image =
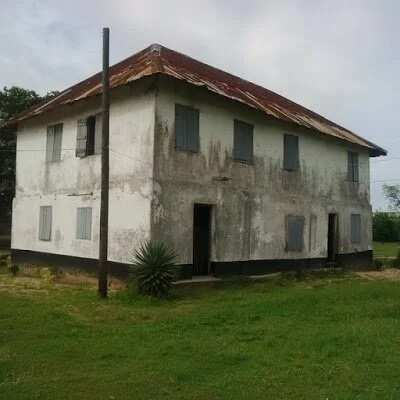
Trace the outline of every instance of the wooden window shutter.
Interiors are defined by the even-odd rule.
[[[353,153],[349,151],[348,154],[347,174],[347,180],[351,182],[352,180],[353,182],[353,162],[352,155]]]
[[[199,152],[199,111],[190,107],[180,105],[176,103],[175,108],[175,142],[177,150],[182,150],[195,152]]]
[[[354,152],[348,152],[348,180],[352,182],[359,182],[359,166],[358,153]]]
[[[299,252],[303,251],[304,243],[304,224],[305,218],[302,216],[287,216],[287,241],[286,250],[288,251]]]
[[[47,162],[51,162],[53,159],[54,138],[54,126],[48,126],[47,129],[47,133],[46,152],[46,160]]]
[[[78,239],[87,240],[91,240],[91,236],[92,214],[92,208],[90,207],[83,207],[77,209],[77,215],[76,238]]]
[[[102,150],[102,114],[97,114],[96,117],[95,131],[94,148],[94,153],[97,154],[101,154]]]
[[[76,147],[76,157],[85,157],[87,154],[87,120],[85,119],[80,119],[82,120],[78,120],[77,136]]]
[[[53,150],[52,161],[59,161],[61,160],[62,140],[63,124],[58,124],[54,126],[54,141]]]
[[[52,214],[52,207],[50,206],[41,206],[40,208],[39,223],[39,239],[45,241],[50,241],[51,239]]]
[[[253,125],[246,123],[242,121],[236,120],[234,122],[234,145],[233,156],[235,160],[249,162],[253,162]]]
[[[353,181],[355,182],[359,182],[359,157],[358,153],[353,153]]]
[[[299,169],[299,143],[298,136],[288,134],[284,134],[284,169],[290,171],[294,171]]]
[[[351,242],[357,244],[361,242],[361,215],[359,214],[351,214]]]

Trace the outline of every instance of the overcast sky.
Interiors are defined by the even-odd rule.
[[[103,26],[111,27],[111,62],[116,62],[153,43],[159,43],[271,89],[321,114],[387,149],[389,153],[387,159],[371,159],[371,183],[373,208],[386,208],[381,187],[383,181],[400,184],[400,137],[398,124],[400,104],[400,22],[400,0],[318,0],[209,1],[205,0],[191,1],[79,0],[58,1],[50,0],[1,0],[0,49],[0,86],[16,85],[35,90],[41,94],[53,90],[61,90],[99,71],[101,64],[101,30]]]

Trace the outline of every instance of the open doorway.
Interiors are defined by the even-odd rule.
[[[212,206],[207,204],[194,204],[193,231],[193,275],[210,275],[210,259],[211,237],[211,218]]]
[[[329,214],[328,223],[328,261],[331,262],[335,262],[337,253],[338,239],[338,221],[337,214],[331,213],[333,214]]]

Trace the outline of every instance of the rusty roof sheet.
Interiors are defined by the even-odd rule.
[[[386,151],[380,147],[302,106],[291,101],[265,88],[193,59],[185,55],[156,44],[155,44],[110,67],[110,88],[122,86],[146,76],[157,74],[164,74],[197,86],[202,86],[213,92],[257,109],[274,118],[292,123],[355,144],[368,148],[372,156],[386,155]],[[54,109],[101,93],[101,73],[97,73],[89,78],[65,90],[51,100],[36,106],[14,118],[8,124],[17,123]]]

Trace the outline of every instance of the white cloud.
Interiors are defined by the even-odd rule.
[[[2,0],[3,21],[0,27],[0,41],[2,48],[0,67],[1,85],[18,85],[44,92],[55,89],[61,89],[99,70],[101,63],[101,27],[107,25],[111,27],[111,55],[113,62],[122,59],[154,42],[158,42],[276,91],[322,114],[389,149],[391,153],[389,157],[400,157],[400,144],[397,115],[400,104],[400,84],[398,78],[400,63],[397,40],[400,30],[397,19],[400,9],[400,3],[394,0],[310,1],[299,0],[263,1],[205,1],[171,0],[167,1],[97,0],[70,0],[66,2],[47,0]],[[400,160],[383,162],[372,161],[372,180],[390,179],[400,168]],[[379,183],[372,183],[374,206],[384,206]]]

